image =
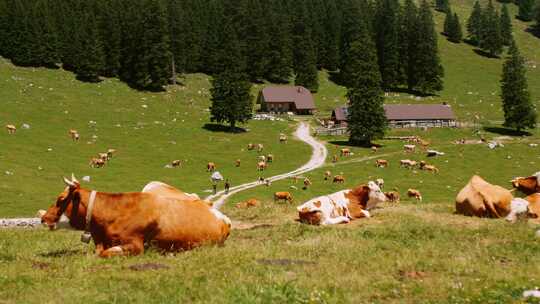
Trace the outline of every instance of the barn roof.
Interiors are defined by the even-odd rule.
[[[412,120],[435,119],[454,120],[455,116],[452,109],[449,105],[436,104],[396,104],[394,105],[384,105],[386,116],[388,120]]]
[[[434,119],[449,120],[455,120],[455,116],[450,105],[426,104],[402,104],[388,105],[388,104],[384,106],[387,119],[390,120],[430,120]],[[348,106],[342,106],[334,109],[335,119],[339,121],[346,121],[348,114]]]
[[[315,109],[315,106],[311,92],[307,89],[301,86],[269,86],[262,89],[262,94],[265,102],[269,103],[286,102],[294,102],[297,109]]]

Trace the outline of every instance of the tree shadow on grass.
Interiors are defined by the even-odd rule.
[[[348,142],[350,141],[341,140],[337,140],[335,141],[330,141],[329,143],[333,145],[340,146],[352,147],[365,148],[370,148],[374,146],[378,148],[382,147],[382,145],[378,144],[371,143],[367,143],[359,145]]]
[[[484,131],[498,134],[508,136],[531,136],[532,134],[526,131],[518,131],[514,129],[512,129],[501,127],[483,127]]]
[[[213,132],[228,133],[243,133],[247,132],[247,130],[243,128],[237,127],[232,128],[229,126],[218,124],[208,123],[203,126],[203,129]]]
[[[387,89],[391,92],[399,93],[403,93],[416,96],[423,97],[437,96],[436,94],[424,93],[414,89],[410,89],[403,87],[394,87]]]
[[[499,56],[493,56],[489,53],[483,50],[479,49],[474,49],[473,51],[477,54],[484,57],[492,59],[498,59],[501,57]]]
[[[530,26],[528,27],[527,27],[524,31],[532,35],[537,38],[540,38],[540,30],[537,30],[534,26]]]

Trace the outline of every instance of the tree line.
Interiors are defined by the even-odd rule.
[[[100,77],[117,77],[136,88],[147,90],[160,90],[178,74],[200,72],[215,75],[222,73],[227,63],[220,55],[224,41],[232,37],[237,40],[240,65],[251,83],[266,80],[277,83],[288,83],[291,79],[315,92],[318,88],[317,70],[345,71],[349,47],[358,35],[359,23],[364,23],[368,32],[366,38],[375,41],[383,88],[402,86],[425,93],[433,93],[442,89],[442,68],[438,62],[436,42],[430,35],[434,25],[422,18],[420,9],[412,0],[403,4],[396,0],[130,0],[0,0],[0,55],[21,66],[61,67],[74,72],[80,80],[99,81]],[[346,71],[337,77],[345,84],[348,80]]]

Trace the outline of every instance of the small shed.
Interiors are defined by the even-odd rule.
[[[384,105],[385,114],[389,122],[389,126],[394,128],[423,127],[456,127],[457,125],[456,118],[450,105],[444,104],[398,104],[390,105]],[[343,126],[347,126],[348,106],[342,106],[333,110],[331,118],[335,125]]]
[[[315,107],[313,96],[309,90],[301,86],[268,86],[261,90],[258,97],[258,103],[261,104],[261,110],[265,112],[273,112],[280,113],[293,112],[300,115],[306,115],[313,114]]]

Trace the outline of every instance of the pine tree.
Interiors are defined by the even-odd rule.
[[[325,68],[331,71],[334,71],[338,69],[340,60],[339,41],[341,34],[340,21],[341,19],[335,1],[324,1],[327,15],[326,14],[325,25],[324,27],[326,31],[325,38],[325,56],[322,61]]]
[[[120,69],[121,43],[121,26],[119,13],[120,7],[118,0],[100,0],[98,3],[99,7],[98,14],[100,37],[100,39],[103,43],[104,64],[102,72],[103,75],[109,77],[114,77],[118,75]]]
[[[537,36],[540,36],[540,0],[537,3],[536,8],[536,12],[535,19],[536,23],[535,28],[534,27]]]
[[[100,38],[98,25],[96,21],[95,6],[95,1],[86,1],[83,5],[84,9],[80,12],[81,22],[81,26],[74,40],[78,50],[76,57],[75,73],[76,73],[78,79],[90,82],[98,82],[100,73],[103,69],[104,63],[104,59],[102,45]]]
[[[483,14],[484,16],[483,10],[478,0],[477,0],[474,5],[473,9],[467,23],[467,29],[469,41],[474,45],[478,45],[481,39],[483,27],[484,27],[483,22]]]
[[[450,7],[448,7],[445,12],[445,16],[443,28],[443,34],[446,34],[444,35],[449,36],[450,30],[453,20],[453,14]]]
[[[446,12],[450,6],[448,2],[448,0],[436,0],[436,8],[437,10],[442,12]]]
[[[292,70],[293,62],[292,43],[290,27],[290,21],[286,13],[279,0],[264,1],[266,14],[265,15],[265,23],[268,30],[269,36],[267,51],[265,55],[268,61],[265,74],[265,78],[272,82],[283,83],[288,83]]]
[[[342,0],[341,6],[343,13],[342,17],[340,45],[340,71],[345,64],[347,60],[347,55],[346,54],[350,48],[351,43],[358,40],[361,30],[367,26],[362,24],[363,20],[360,6],[358,1],[352,0]],[[342,75],[339,76],[345,83],[346,78]]]
[[[417,53],[418,35],[417,37],[418,27],[418,8],[413,0],[406,0],[400,14],[400,30],[401,34],[399,37],[399,50],[400,84],[406,85],[410,89],[414,88],[414,87],[418,81],[416,78],[416,71],[417,67],[415,62]]]
[[[147,0],[143,17],[143,21],[145,25],[144,30],[144,35],[143,39],[146,49],[144,55],[148,65],[148,81],[143,88],[155,91],[161,91],[168,82],[171,74],[170,64],[171,64],[170,42],[168,34],[169,28],[164,8],[160,0]]]
[[[399,12],[400,6],[398,0],[382,0],[378,2],[377,11],[375,17],[375,36],[378,59],[382,80],[382,84],[383,88],[388,89],[397,86],[399,82]]]
[[[297,10],[294,19],[293,32],[294,46],[294,69],[296,76],[295,81],[295,85],[304,87],[308,89],[312,92],[317,92],[319,86],[318,81],[318,75],[315,48],[311,39],[311,31],[307,25],[308,23],[308,16],[306,8],[303,3],[297,3]]]
[[[212,80],[211,97],[212,104],[210,108],[211,121],[221,123],[226,122],[230,124],[232,130],[235,130],[237,123],[245,123],[251,118],[253,109],[252,98],[250,94],[251,84],[249,81],[249,76],[246,72],[246,63],[241,53],[241,49],[230,17],[226,17],[224,24],[222,24],[221,43],[222,48],[218,54],[219,58],[222,63],[221,72],[214,76]]]
[[[371,38],[367,32],[363,31],[358,40],[352,43],[348,52],[347,62],[345,66],[351,71],[350,75],[351,79],[347,94],[350,104],[348,112],[348,130],[350,133],[349,142],[354,145],[369,145],[373,139],[382,138],[387,127],[387,121],[384,110],[383,105],[384,100],[382,96],[381,79],[379,68],[376,63],[377,58],[374,44]]]
[[[502,7],[500,21],[500,29],[502,41],[503,45],[508,45],[511,43],[512,37],[512,23],[510,15],[508,11],[508,7],[505,3]]]
[[[433,17],[430,6],[426,0],[422,0],[418,17],[418,33],[417,31],[418,42],[416,46],[416,53],[414,57],[415,71],[414,79],[416,80],[415,88],[425,94],[431,94],[443,89],[443,81],[444,71],[440,61],[438,50],[437,35],[435,31]]]
[[[455,43],[460,43],[462,39],[463,34],[462,33],[461,23],[460,23],[458,15],[455,12],[449,26],[448,40]]]
[[[504,126],[515,129],[519,131],[529,128],[535,128],[537,116],[535,107],[531,101],[526,76],[526,72],[524,59],[520,54],[515,42],[512,39],[508,56],[503,66],[503,72],[501,82],[501,95],[505,119]]]
[[[265,13],[262,8],[261,3],[257,0],[249,0],[248,4],[249,14],[249,18],[247,18],[246,42],[249,50],[246,53],[248,70],[247,70],[251,80],[256,82],[264,79],[265,74],[268,63],[268,58],[265,56],[266,54],[269,42],[269,35],[265,27],[264,19],[261,16]]]
[[[502,43],[503,41],[501,36],[500,25],[501,24],[499,15],[495,9],[491,0],[490,0],[484,14],[483,29],[479,46],[484,50],[489,53],[490,56],[495,57],[499,55],[502,51],[503,44]]]
[[[535,0],[519,0],[519,9],[518,18],[522,20],[527,22],[533,20],[535,3]]]

